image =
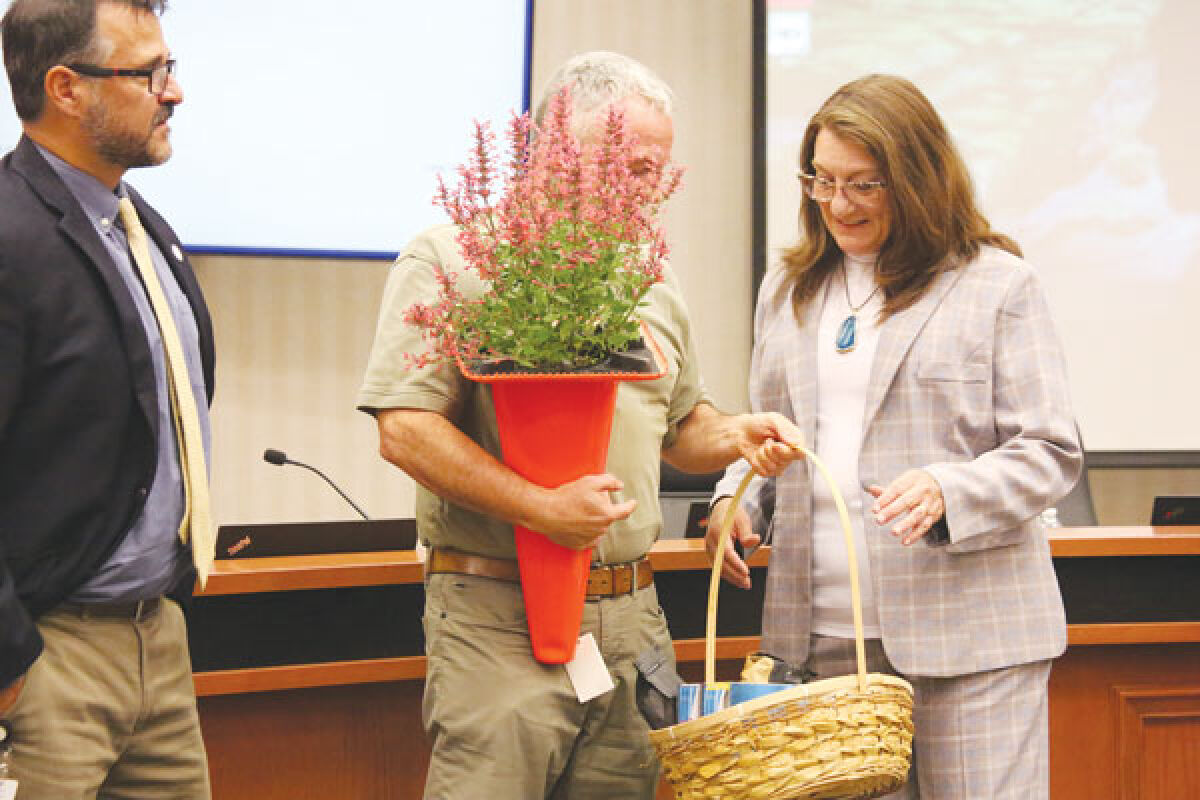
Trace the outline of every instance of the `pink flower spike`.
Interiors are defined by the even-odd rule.
[[[599,142],[583,150],[573,134],[570,94],[565,89],[552,98],[540,126],[525,115],[513,115],[507,126],[508,157],[497,161],[494,136],[486,124],[475,122],[469,158],[456,172],[457,182],[450,188],[439,178],[434,200],[459,228],[456,241],[466,267],[482,281],[481,295],[466,294],[467,278],[434,266],[437,296],[405,310],[404,321],[419,329],[430,351],[407,361],[424,367],[457,357],[507,357],[524,366],[569,368],[596,361],[597,355],[622,349],[639,335],[637,310],[648,290],[661,279],[667,251],[658,219],[659,208],[679,186],[680,169],[668,168],[648,177],[634,176],[629,166],[637,151],[619,110],[609,108]]]

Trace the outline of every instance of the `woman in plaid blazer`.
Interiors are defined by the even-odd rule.
[[[1064,360],[1039,278],[1011,239],[992,230],[975,202],[967,170],[935,109],[915,86],[901,78],[873,74],[837,89],[808,124],[801,150],[801,239],[765,279],[758,298],[749,394],[756,411],[776,411],[794,419],[832,472],[850,508],[861,579],[870,671],[900,674],[914,685],[914,768],[900,797],[1036,799],[1048,795],[1047,683],[1051,660],[1065,649],[1065,615],[1039,513],[1066,494],[1080,475],[1082,456],[1069,399]],[[855,671],[846,550],[828,487],[808,462],[797,462],[774,479],[757,478],[735,520],[734,536],[749,548],[771,535],[773,543],[763,620],[763,648],[821,678]],[[722,567],[727,581],[748,588],[750,572],[732,551]],[[748,468],[743,461],[729,469],[715,496],[729,496]],[[728,498],[714,504],[715,520],[727,510]]]

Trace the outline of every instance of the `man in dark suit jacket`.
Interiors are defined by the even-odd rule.
[[[3,54],[24,136],[0,164],[0,710],[13,728],[12,766],[22,797],[207,798],[210,794],[182,612],[166,595],[186,591],[212,561],[211,540],[187,529],[198,496],[185,460],[208,462],[185,449],[179,392],[191,392],[196,408],[189,417],[207,451],[214,352],[210,318],[180,242],[165,221],[121,180],[128,168],[161,164],[172,154],[167,121],[182,97],[158,20],[160,0],[13,0],[3,19]],[[142,228],[148,234],[149,248],[129,250]]]

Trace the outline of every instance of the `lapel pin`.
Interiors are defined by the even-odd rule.
[[[173,254],[177,261],[182,262],[184,257],[182,252],[178,244],[172,244],[171,248]]]

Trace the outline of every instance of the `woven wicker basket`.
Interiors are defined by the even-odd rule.
[[[856,556],[846,505],[828,471],[816,456],[805,450],[805,455],[825,476],[839,513],[848,549],[857,652],[858,674],[817,681],[758,698],[710,715],[649,733],[677,800],[787,800],[815,798],[874,798],[899,789],[907,779],[911,754],[912,728],[912,688],[907,682],[894,676],[866,673]],[[706,633],[705,675],[707,684],[714,683],[716,611],[722,556],[716,556],[710,584]],[[746,475],[722,523],[717,553],[725,552],[733,517],[752,475]]]

